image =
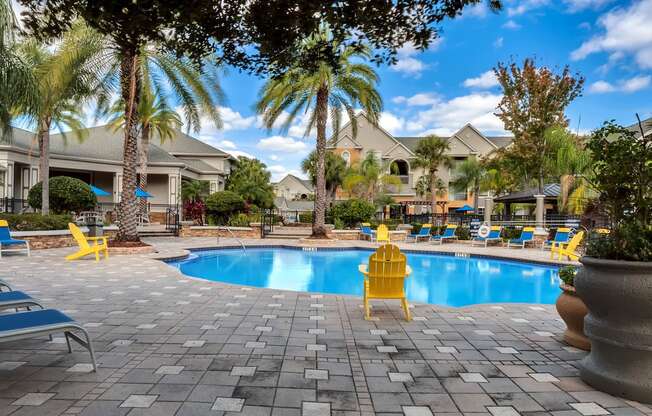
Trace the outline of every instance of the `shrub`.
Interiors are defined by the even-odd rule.
[[[58,214],[73,212],[79,212],[93,209],[97,204],[97,200],[95,195],[91,190],[89,185],[78,179],[65,176],[58,176],[49,179],[49,198],[50,208],[53,213]],[[29,190],[28,197],[28,202],[30,206],[36,209],[41,209],[42,203],[42,182],[38,182]]]
[[[228,224],[229,226],[238,227],[245,227],[249,226],[250,222],[250,220],[249,215],[243,213],[239,213],[232,216],[228,219]]]
[[[370,222],[376,211],[376,207],[372,204],[364,200],[358,199],[350,199],[335,205],[331,208],[331,213],[333,220],[339,219],[348,227],[355,227],[358,223],[365,222]]]
[[[455,234],[458,240],[470,240],[471,238],[470,228],[467,226],[458,226],[455,231]]]
[[[299,213],[299,222],[302,223],[307,223],[312,224],[313,220],[313,213],[311,212],[306,212],[304,213]]]
[[[27,214],[0,214],[0,219],[7,221],[11,230],[20,231],[31,231],[54,230],[63,230],[68,229],[68,223],[73,222],[72,216],[67,214],[59,215],[50,215],[44,216],[37,213],[31,213]]]
[[[228,191],[220,191],[209,195],[206,199],[206,208],[207,212],[212,219],[209,220],[209,224],[211,223],[220,225],[224,225],[232,215],[243,211],[245,207],[244,199],[239,195],[234,192]]]
[[[204,202],[200,200],[186,200],[183,204],[184,219],[191,220],[195,223],[199,225],[203,225],[203,218],[206,210],[206,206]]]
[[[515,239],[519,238],[521,234],[522,230],[523,229],[512,227],[505,227],[502,232],[502,236],[504,240]]]
[[[345,229],[345,225],[343,221],[338,218],[335,218],[333,222],[334,222],[334,228],[339,230],[344,229]]]
[[[559,273],[558,271],[559,277],[563,283],[570,286],[574,286],[574,280],[575,276],[577,273],[577,268],[574,266],[566,266],[561,268],[560,267]]]

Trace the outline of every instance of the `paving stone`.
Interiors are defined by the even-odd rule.
[[[409,373],[396,373],[390,372],[389,371],[388,376],[391,382],[396,382],[405,383],[412,382],[414,381],[412,375]]]
[[[245,400],[240,398],[234,398],[218,397],[215,401],[210,410],[215,410],[229,412],[240,412],[244,406]]]
[[[180,373],[184,370],[184,366],[160,366],[155,372],[155,374],[165,374],[163,375],[173,374],[175,375]]]
[[[465,383],[488,383],[488,381],[482,374],[478,373],[459,373],[459,375]]]
[[[328,380],[329,378],[329,372],[326,370],[309,369],[305,369],[304,378],[308,379],[321,380]]]
[[[592,402],[586,403],[570,403],[568,404],[579,412],[584,416],[594,416],[607,415],[611,413],[597,404]]]
[[[158,397],[158,395],[130,395],[119,407],[128,408],[149,408],[154,402]]]
[[[535,380],[539,382],[559,382],[560,380],[556,377],[551,374],[547,373],[530,373],[529,375]]]
[[[308,402],[302,402],[302,416],[331,416],[331,407],[330,403]]]
[[[487,409],[492,415],[493,416],[519,416],[520,414],[513,407],[509,406],[488,406]]]
[[[433,416],[433,414],[429,407],[425,406],[402,406],[403,414],[406,416]]]
[[[40,406],[52,398],[56,393],[28,393],[23,396],[17,400],[11,403],[11,405],[16,406]]]
[[[256,372],[257,367],[246,367],[234,366],[231,371],[231,376],[253,376]]]
[[[25,362],[3,361],[5,362],[0,362],[0,371],[11,371],[16,369],[25,364],[27,363]]]

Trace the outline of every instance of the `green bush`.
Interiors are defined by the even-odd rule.
[[[502,234],[503,240],[515,239],[519,238],[522,232],[522,228],[510,227],[505,227],[503,230]]]
[[[95,195],[91,190],[89,185],[78,179],[65,176],[57,176],[49,179],[49,199],[50,209],[53,213],[58,214],[91,210],[97,205],[97,200]],[[30,206],[36,209],[41,209],[42,203],[42,182],[38,182],[29,190],[28,197],[28,202]]]
[[[304,213],[299,213],[299,222],[302,223],[307,223],[312,224],[313,220],[313,213],[311,212],[306,212]]]
[[[228,224],[229,226],[238,227],[245,227],[249,226],[250,222],[250,220],[249,215],[243,213],[239,213],[232,216],[228,219]]]
[[[234,192],[228,191],[220,191],[209,195],[206,199],[206,208],[209,218],[209,224],[219,225],[223,225],[227,223],[230,217],[243,211],[245,207],[244,199],[239,195]]]
[[[458,226],[455,231],[455,234],[458,240],[470,240],[471,238],[470,228],[467,226]]]
[[[577,268],[574,266],[567,266],[560,268],[559,273],[558,271],[559,277],[563,282],[565,284],[570,286],[574,286],[574,280],[575,276],[577,273]]]
[[[381,221],[375,220],[375,219],[370,221],[372,228],[377,228],[379,224],[383,224],[387,226],[388,230],[392,231],[396,230],[397,226],[401,223],[401,221],[397,219],[388,219]]]
[[[0,214],[0,219],[7,221],[11,230],[18,231],[31,231],[54,230],[63,230],[68,229],[68,223],[73,222],[72,216],[67,214],[57,215],[50,215],[44,216],[37,213],[31,213],[27,214]]]
[[[343,221],[338,218],[335,218],[333,222],[334,222],[334,225],[335,229],[340,230],[345,229],[345,225]]]
[[[364,200],[358,199],[350,199],[333,206],[330,213],[333,218],[333,220],[338,219],[344,223],[346,227],[353,227],[362,222],[370,222],[376,211],[376,207],[372,204]]]

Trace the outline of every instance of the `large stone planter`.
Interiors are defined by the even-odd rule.
[[[584,319],[588,312],[587,308],[583,301],[577,296],[575,287],[563,284],[559,287],[563,290],[556,302],[556,308],[559,314],[566,324],[567,328],[563,336],[564,341],[570,345],[585,350],[590,350],[591,346],[589,339],[584,335]]]
[[[574,283],[578,294],[587,306],[589,313],[585,319],[584,330],[591,342],[591,353],[581,362],[580,375],[583,380],[597,389],[622,397],[647,403],[652,403],[652,263],[603,260],[584,256],[580,261],[583,265],[575,279]]]

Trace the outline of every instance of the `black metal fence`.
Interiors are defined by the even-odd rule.
[[[30,212],[35,212],[29,205],[27,200],[23,199],[11,198],[5,197],[0,199],[0,213],[12,213],[16,214]]]

